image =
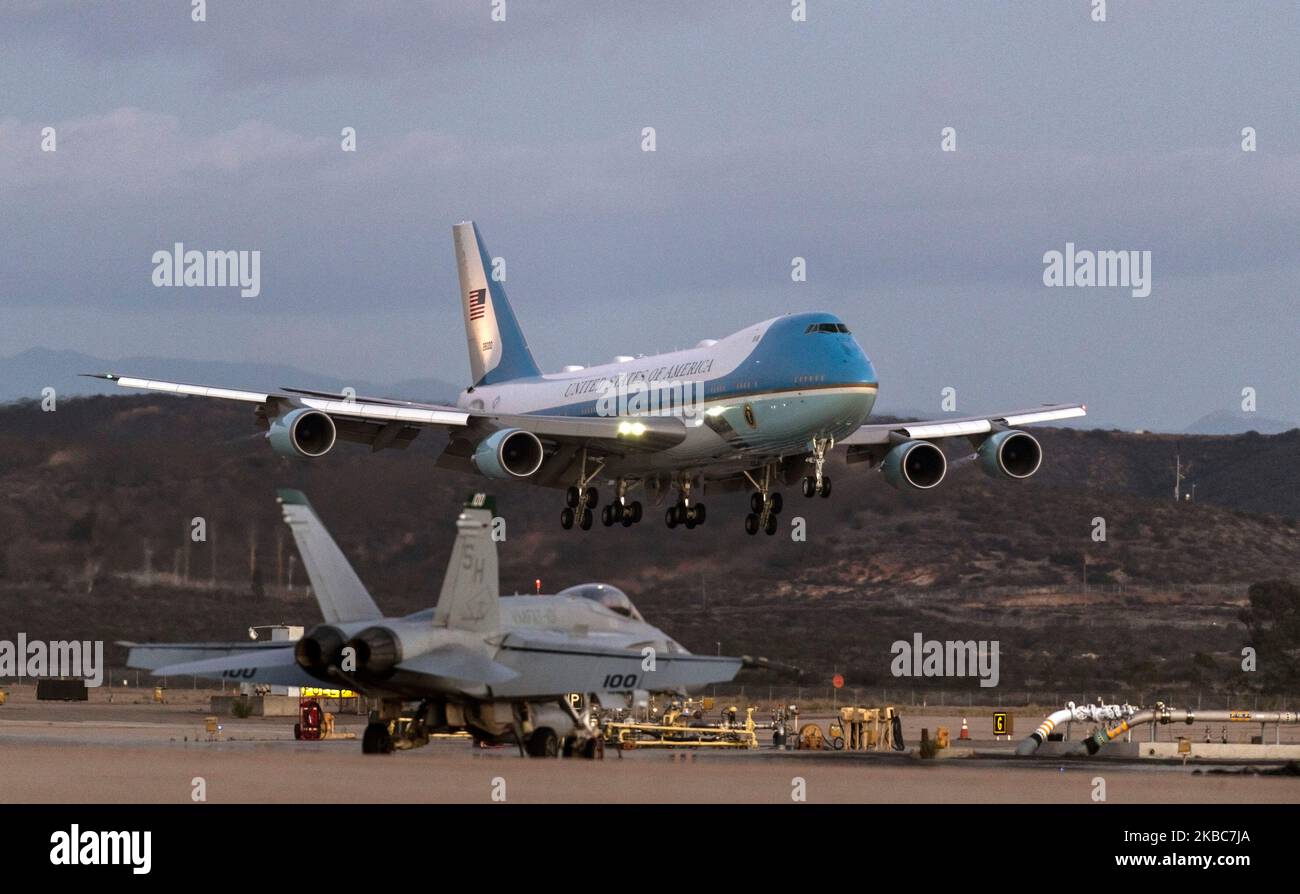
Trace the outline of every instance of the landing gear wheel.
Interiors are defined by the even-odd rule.
[[[706,509],[704,503],[697,503],[694,508],[696,524],[703,525],[706,519]]]
[[[681,511],[685,519],[684,523],[687,529],[694,529],[697,524],[697,514],[695,508],[686,508]]]
[[[631,503],[631,511],[630,513],[633,524],[639,523],[642,519],[642,505],[638,500]]]
[[[391,753],[394,749],[392,738],[389,732],[387,724],[380,722],[372,722],[367,725],[364,731],[362,741],[362,749],[364,754],[384,754]]]
[[[575,486],[570,486],[566,492],[566,505],[570,508],[576,508],[579,502],[580,496],[579,489]]]
[[[593,514],[591,509],[584,509],[579,520],[579,525],[582,530],[588,530],[592,527],[593,521]]]
[[[599,494],[597,489],[593,487],[590,487],[586,489],[587,505],[589,508],[593,508],[598,504]]]
[[[752,512],[756,514],[761,513],[763,509],[763,499],[762,494],[758,492],[751,493],[750,507]]]
[[[665,513],[665,522],[668,528],[675,528],[678,523],[676,507],[674,506],[667,509]]]
[[[802,489],[803,495],[807,498],[811,498],[817,495],[818,490],[816,484],[815,478],[811,476],[807,476],[802,479]]]
[[[765,527],[765,533],[770,536],[775,535],[778,527],[778,520],[776,514],[769,514],[767,520]]]
[[[614,522],[614,517],[613,504],[608,504],[601,510],[601,518],[602,524],[606,527],[612,526]]]
[[[822,485],[819,495],[823,498],[828,498],[831,493],[831,478],[823,476]]]
[[[625,527],[630,527],[635,523],[631,512],[623,513],[621,524]]]
[[[746,516],[745,523],[745,529],[748,534],[755,535],[759,529],[759,518],[755,513],[751,513]]]
[[[558,756],[560,748],[559,739],[555,732],[546,727],[535,731],[527,740],[525,746],[526,753],[531,757],[546,757],[553,758]]]
[[[575,519],[575,514],[574,509],[567,507],[562,510],[561,517],[561,527],[567,530],[573,527]]]
[[[604,760],[604,740],[599,737],[593,737],[586,742],[581,751],[582,756],[587,759]]]
[[[778,492],[774,492],[770,494],[770,508],[772,513],[778,513],[782,511],[783,505],[783,500],[782,495]]]
[[[301,740],[302,736],[301,723],[294,723],[294,736],[295,740]]]

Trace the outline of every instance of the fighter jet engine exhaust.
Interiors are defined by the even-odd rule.
[[[321,624],[297,641],[294,648],[294,658],[299,667],[310,673],[324,673],[327,668],[338,663],[340,654],[345,644],[345,636],[337,627]]]
[[[504,429],[494,433],[482,441],[473,454],[473,462],[477,469],[487,477],[496,479],[527,478],[539,470],[544,458],[544,450],[540,439],[533,433],[519,429]]]
[[[936,487],[945,477],[947,469],[947,460],[942,450],[931,442],[911,440],[897,444],[886,454],[882,464],[882,470],[887,482],[897,489],[910,488],[926,490]]]
[[[266,436],[277,453],[287,456],[317,458],[329,452],[335,445],[337,438],[336,424],[327,413],[308,408],[298,408],[272,421]]]
[[[1037,473],[1042,461],[1042,450],[1038,441],[1031,435],[1023,431],[1007,430],[994,433],[984,440],[977,450],[983,470],[991,477],[1000,478],[1025,479]]]

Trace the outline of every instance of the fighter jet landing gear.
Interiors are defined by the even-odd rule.
[[[824,475],[823,470],[827,452],[834,446],[833,440],[829,439],[813,440],[813,449],[812,454],[807,461],[814,464],[815,471],[813,475],[802,478],[802,488],[805,498],[811,498],[818,495],[824,498],[829,497],[831,490],[831,481],[829,477]]]
[[[599,496],[596,488],[589,486],[603,468],[604,463],[598,461],[595,468],[589,476],[587,472],[587,450],[583,447],[580,452],[580,471],[577,483],[566,490],[566,505],[561,514],[561,524],[564,529],[571,529],[575,523],[583,530],[589,530],[593,523],[593,511],[598,502]]]
[[[683,477],[678,486],[680,495],[676,504],[666,510],[665,519],[667,527],[672,528],[682,525],[688,529],[692,529],[706,521],[706,506],[702,503],[693,501],[691,496],[693,485],[691,478]]]
[[[639,501],[628,501],[627,496],[628,482],[620,478],[617,484],[618,494],[615,502],[608,504],[602,509],[601,517],[603,526],[609,527],[620,522],[624,527],[628,527],[641,521],[643,513],[642,506]]]
[[[378,712],[371,712],[369,721],[364,731],[362,739],[362,748],[363,754],[389,754],[395,750],[394,742],[390,732],[388,723],[380,719]]]
[[[751,511],[745,518],[745,529],[748,534],[755,535],[761,529],[769,536],[774,535],[778,528],[778,514],[783,508],[782,494],[770,490],[774,472],[770,463],[763,468],[761,479],[757,479],[747,471],[743,473],[757,492],[752,493],[750,503]]]

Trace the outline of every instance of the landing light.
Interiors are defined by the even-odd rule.
[[[726,407],[716,406],[706,410],[706,415],[713,417],[717,417],[726,411]]]
[[[631,422],[625,421],[619,423],[618,430],[619,435],[630,435],[636,437],[643,435],[646,430],[645,424],[640,422]]]

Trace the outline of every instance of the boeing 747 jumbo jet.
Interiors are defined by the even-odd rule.
[[[795,313],[757,323],[719,340],[704,339],[690,349],[652,356],[617,356],[612,363],[545,374],[537,366],[474,223],[464,221],[453,228],[472,380],[454,407],[292,388],[256,392],[94,373],[123,387],[250,402],[273,450],[284,455],[318,460],[343,440],[368,444],[372,450],[407,447],[426,428],[443,429],[450,437],[436,464],[501,480],[519,479],[566,490],[561,525],[590,529],[599,500],[597,483],[612,487],[614,496],[600,508],[602,524],[632,526],[644,516],[636,488],[666,506],[665,524],[693,528],[706,521],[705,494],[746,489],[752,491],[745,531],[775,534],[783,502],[779,486],[799,484],[805,497],[829,497],[832,487],[824,465],[832,447],[843,446],[847,463],[867,462],[895,488],[933,489],[946,477],[947,459],[938,441],[967,438],[989,476],[1026,480],[1040,468],[1043,453],[1037,439],[1017,427],[1084,416],[1083,404],[1046,405],[1007,413],[898,424],[867,424],[878,390],[876,370],[845,324],[831,313]]]

